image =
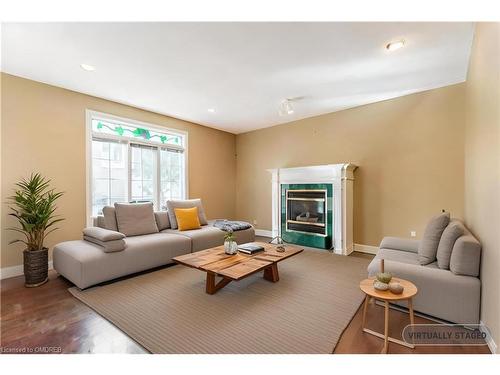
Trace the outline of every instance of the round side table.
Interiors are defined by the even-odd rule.
[[[374,277],[371,277],[360,282],[360,289],[366,294],[364,303],[362,324],[363,332],[373,335],[384,340],[384,346],[381,352],[383,354],[387,353],[389,341],[391,342],[411,348],[414,348],[414,345],[405,342],[388,336],[389,316],[389,303],[395,301],[407,300],[410,320],[410,324],[414,325],[414,320],[413,303],[412,298],[417,294],[418,290],[414,284],[406,280],[393,277],[391,281],[399,282],[404,287],[404,291],[400,294],[395,294],[389,291],[381,291],[377,290],[373,287]],[[385,317],[384,334],[365,328],[366,314],[370,298],[378,299],[384,302]]]

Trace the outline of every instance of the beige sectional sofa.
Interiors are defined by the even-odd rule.
[[[479,324],[481,290],[480,269],[481,247],[479,242],[459,219],[452,219],[429,235],[427,228],[422,241],[391,237],[385,237],[382,241],[376,256],[368,267],[368,276],[375,276],[380,270],[380,260],[384,259],[386,272],[390,272],[395,276],[411,281],[418,287],[418,293],[414,299],[414,310],[443,320],[466,325]],[[449,233],[456,233],[450,237]],[[405,303],[400,304],[406,308]]]
[[[84,230],[84,240],[67,241],[56,245],[53,252],[53,264],[56,271],[82,289],[120,277],[171,263],[173,257],[223,244],[225,232],[213,226],[214,221],[208,221],[199,229],[184,231],[180,231],[171,227],[168,212],[155,212],[153,217],[154,225],[150,222],[146,225],[131,220],[127,222],[133,227],[126,228],[123,232],[141,230],[153,231],[153,233],[130,235],[123,234],[120,229],[120,222],[117,222],[116,211],[114,207],[106,207],[103,216],[95,217],[94,224],[95,228],[88,228]],[[237,243],[253,242],[255,238],[255,229],[251,228],[235,232]]]

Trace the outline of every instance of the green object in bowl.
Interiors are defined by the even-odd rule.
[[[392,274],[385,272],[383,273],[379,273],[376,275],[376,279],[381,282],[387,284],[391,281],[392,277]]]

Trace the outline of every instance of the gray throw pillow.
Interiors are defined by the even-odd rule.
[[[450,258],[452,253],[453,247],[457,239],[464,234],[464,228],[462,223],[457,220],[452,220],[443,232],[439,243],[436,256],[437,258],[438,267],[442,269],[449,269],[450,263]]]
[[[158,228],[155,219],[153,207],[153,203],[143,203],[131,204],[115,203],[116,218],[119,231],[127,236],[132,236],[149,234],[158,232]]]
[[[464,235],[459,237],[456,241],[454,245],[450,259],[450,263],[449,267],[451,272],[458,275],[474,276],[475,277],[479,276],[481,256],[481,245],[479,242],[470,232],[466,231]]]
[[[157,226],[159,231],[170,228],[170,222],[169,218],[168,213],[167,211],[159,211],[154,213],[156,221]]]
[[[187,208],[198,207],[198,214],[199,220],[201,225],[207,225],[208,223],[202,203],[200,199],[190,199],[188,200],[167,200],[166,204],[167,206],[167,211],[169,216],[170,224],[172,229],[177,229],[178,226],[175,214],[175,208]]]
[[[122,232],[113,231],[98,227],[89,227],[84,229],[83,230],[83,235],[85,236],[92,237],[104,242],[123,239],[125,236]]]
[[[426,265],[431,263],[436,260],[437,249],[443,232],[446,227],[449,223],[450,218],[450,214],[447,212],[438,215],[432,218],[427,225],[425,229],[424,234],[420,242],[418,252],[418,260],[421,265]]]
[[[103,208],[103,212],[105,229],[116,231],[118,231],[117,221],[116,219],[115,208],[111,206],[106,206]]]
[[[83,235],[84,240],[88,241],[100,246],[103,251],[107,253],[114,252],[122,251],[126,248],[126,244],[124,240],[123,239],[107,241],[102,241],[96,238]]]

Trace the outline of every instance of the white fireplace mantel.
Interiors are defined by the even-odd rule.
[[[273,237],[281,235],[281,184],[295,184],[313,183],[332,184],[333,188],[333,249],[335,253],[346,255],[350,254],[353,250],[353,194],[354,170],[358,167],[351,163],[345,163],[341,164],[335,164],[288,168],[267,169],[272,175],[272,231]]]

